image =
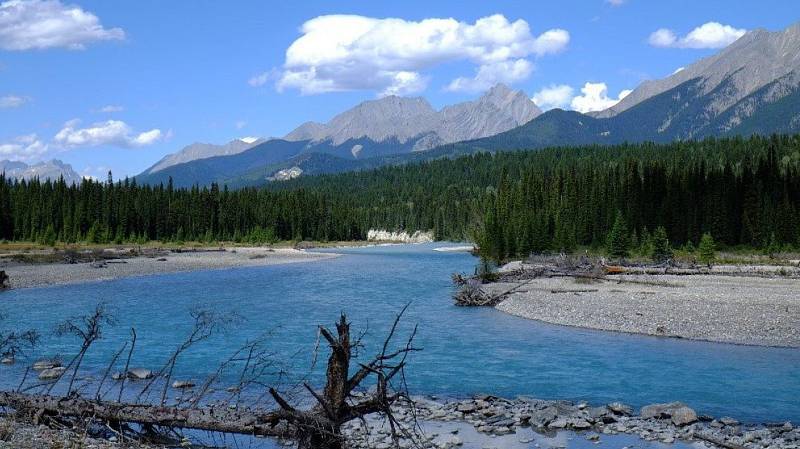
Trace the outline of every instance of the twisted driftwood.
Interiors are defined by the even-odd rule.
[[[399,444],[400,433],[413,441],[414,437],[393,416],[391,406],[402,399],[411,403],[404,381],[407,355],[418,349],[411,345],[416,334],[416,327],[403,346],[395,350],[389,348],[405,308],[396,318],[380,353],[351,374],[353,350],[361,345],[360,338],[351,341],[350,324],[342,313],[334,334],[323,326],[318,329],[328,344],[331,353],[328,360],[326,384],[321,392],[314,390],[308,383],[302,384],[316,401],[316,405],[307,411],[291,405],[274,387],[267,390],[279,407],[274,411],[223,407],[201,407],[195,401],[188,406],[166,406],[163,396],[160,404],[146,403],[133,404],[101,399],[99,394],[92,399],[83,397],[74,389],[66,396],[49,395],[49,388],[45,394],[28,394],[20,392],[0,392],[0,406],[11,409],[38,422],[45,418],[63,419],[68,418],[100,421],[119,428],[129,424],[136,424],[146,428],[177,428],[237,434],[290,438],[296,440],[300,449],[341,449],[345,446],[341,428],[343,424],[376,413],[383,415],[389,424],[394,441]],[[365,394],[357,392],[364,381],[374,376],[377,382],[372,392]],[[391,385],[396,375],[401,381],[401,385]]]

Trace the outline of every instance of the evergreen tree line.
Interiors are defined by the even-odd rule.
[[[13,181],[0,176],[0,238],[9,240],[121,242],[151,240],[230,240],[260,242],[276,240],[362,240],[370,228],[397,230],[433,230],[438,239],[477,241],[487,257],[499,260],[526,255],[531,252],[570,250],[583,246],[606,248],[617,216],[625,223],[625,241],[640,242],[662,228],[672,245],[698,244],[705,233],[722,246],[800,245],[800,136],[745,137],[658,145],[649,143],[479,154],[368,171],[308,177],[235,191],[215,185],[178,190],[170,185],[137,185],[135,180],[87,182],[72,187],[63,182]]]

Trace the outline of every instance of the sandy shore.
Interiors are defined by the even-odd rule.
[[[213,252],[171,252],[155,257],[138,257],[109,260],[102,264],[82,263],[73,264],[59,263],[35,264],[23,264],[11,262],[0,262],[0,270],[5,270],[10,279],[8,283],[11,288],[25,288],[84,282],[110,280],[126,277],[181,272],[270,265],[313,261],[337,257],[337,254],[320,253],[284,248],[271,250],[266,248],[246,248],[239,247]]]
[[[800,279],[720,276],[714,275],[680,276],[669,275],[643,276],[623,276],[626,280],[645,281],[641,283],[622,283],[602,281],[595,283],[576,282],[573,278],[546,278],[534,279],[495,307],[500,310],[513,315],[555,324],[603,330],[752,345],[800,347]],[[509,290],[519,283],[497,283],[485,286],[486,290],[494,294]]]

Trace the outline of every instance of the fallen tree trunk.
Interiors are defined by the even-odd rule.
[[[129,404],[107,401],[90,400],[75,396],[71,397],[63,397],[47,395],[33,395],[11,392],[0,392],[0,407],[8,407],[18,412],[54,416],[88,418],[109,422],[126,423],[217,432],[265,436],[284,436],[287,430],[274,425],[281,419],[281,413],[269,412],[240,411],[226,407],[210,408],[197,408],[187,409],[155,405]]]

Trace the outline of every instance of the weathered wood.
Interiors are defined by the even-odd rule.
[[[127,404],[110,401],[101,401],[86,399],[77,396],[65,397],[46,395],[34,395],[12,392],[0,392],[0,406],[11,408],[19,412],[44,415],[98,419],[104,421],[218,432],[264,436],[282,436],[275,426],[280,419],[280,415],[273,412],[256,412],[235,410],[227,407],[186,409],[151,405]]]

